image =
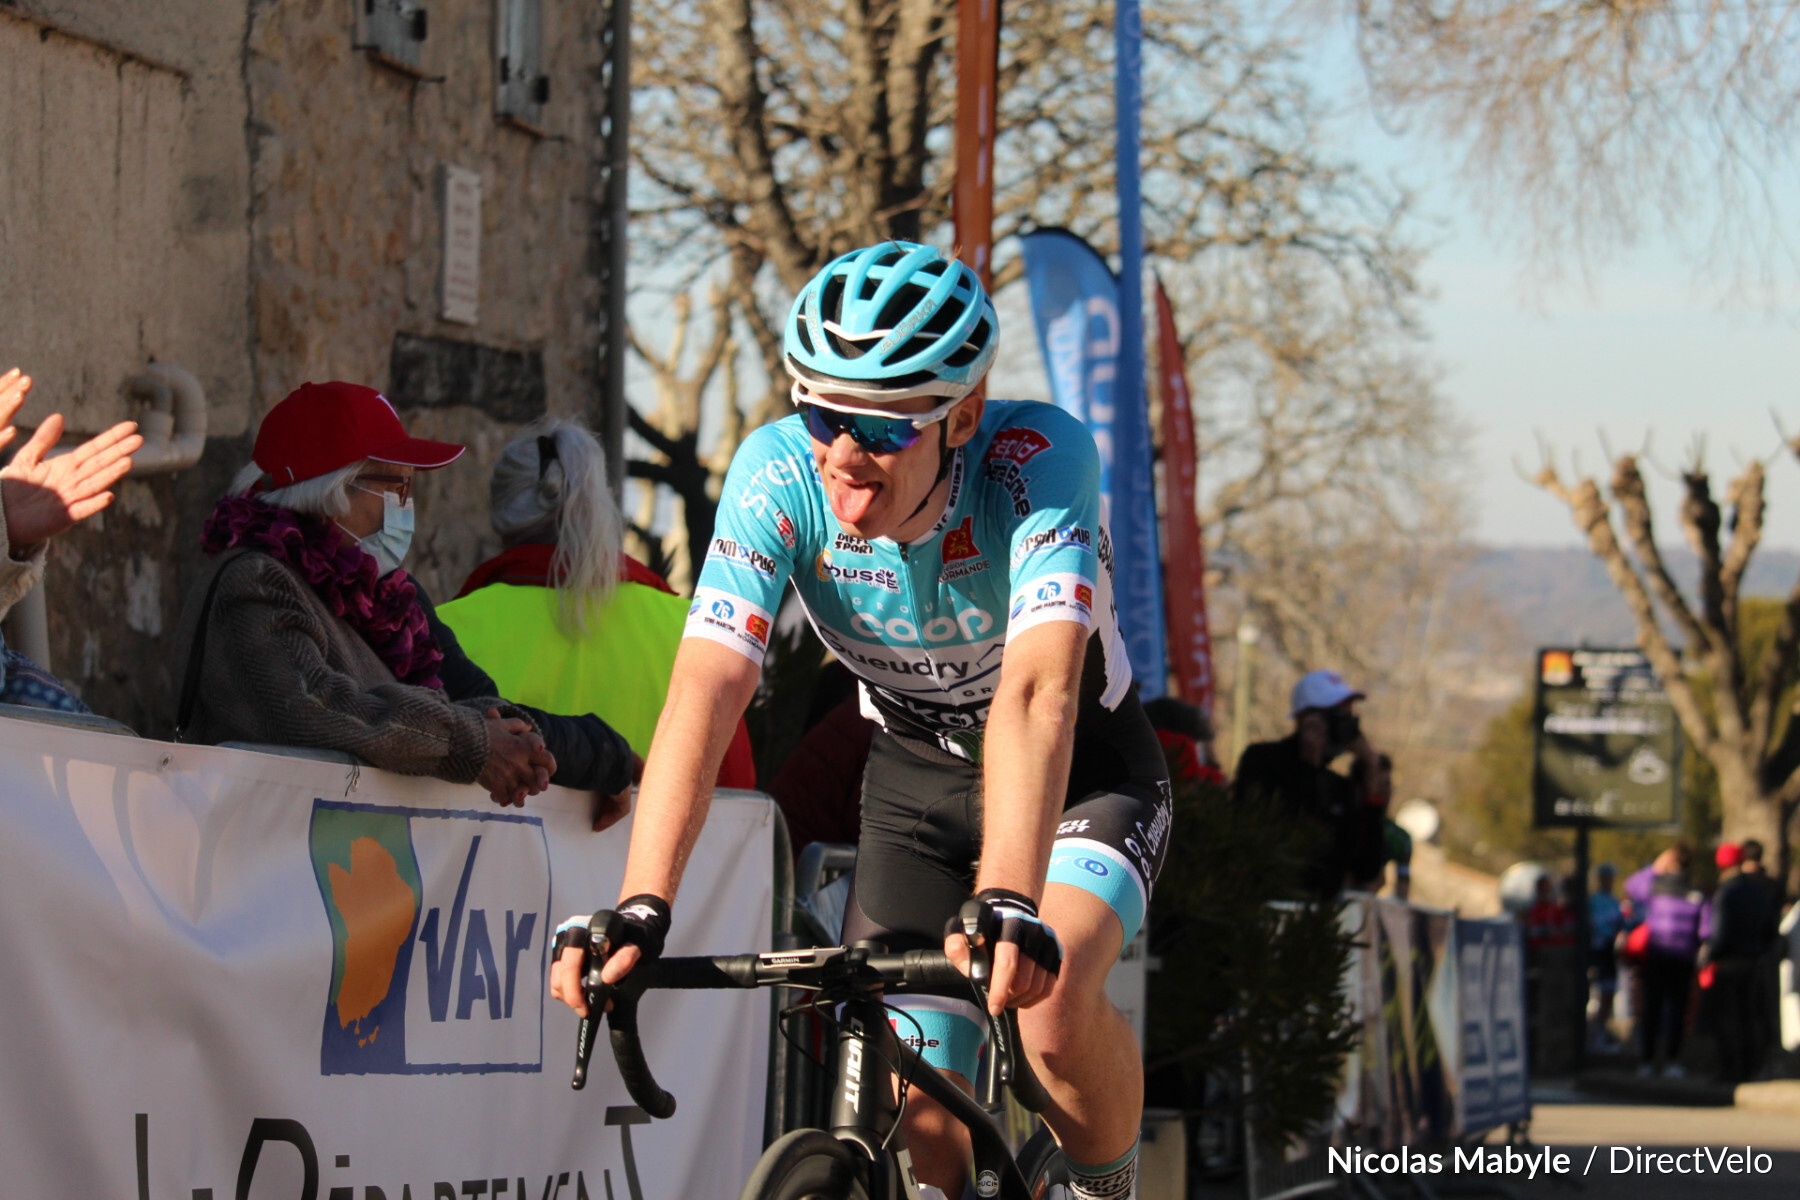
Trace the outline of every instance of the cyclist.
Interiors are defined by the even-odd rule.
[[[843,255],[821,270],[794,302],[784,337],[796,415],[752,432],[734,458],[641,787],[619,909],[632,931],[603,969],[609,983],[662,946],[682,868],[704,820],[720,758],[754,689],[783,588],[791,578],[819,637],[860,680],[864,709],[879,725],[865,774],[861,841],[844,939],[879,938],[892,949],[941,946],[966,969],[967,945],[945,927],[972,892],[1002,918],[989,1005],[1019,1007],[1022,1038],[1052,1100],[1044,1115],[1063,1147],[1079,1199],[1133,1195],[1142,1095],[1141,1059],[1129,1026],[1103,992],[1106,973],[1140,926],[1167,841],[1171,804],[1162,749],[1138,701],[1113,611],[1111,550],[1100,508],[1096,444],[1080,422],[1048,403],[987,401],[974,393],[995,357],[998,329],[992,302],[971,270],[930,247],[895,241]],[[964,1000],[906,995],[898,1028],[937,1068],[971,1079],[979,1053],[980,1013]],[[916,1093],[908,1103],[908,1137],[919,1179],[959,1197],[969,1153],[965,1131]],[[582,1013],[578,950],[565,950],[552,970],[552,993]]]

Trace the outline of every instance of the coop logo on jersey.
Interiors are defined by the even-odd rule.
[[[1091,550],[1093,543],[1092,532],[1088,529],[1074,524],[1041,530],[1025,538],[1012,554],[1015,565],[1041,549],[1070,546]]]
[[[322,1075],[538,1072],[542,1065],[542,1020],[551,866],[540,817],[405,809],[319,799],[314,802],[309,843],[333,950],[320,1045]]]
[[[899,589],[898,574],[890,568],[880,568],[839,566],[833,563],[830,551],[821,551],[815,560],[815,574],[821,582],[834,582],[870,586],[897,593]]]
[[[965,516],[958,526],[945,532],[942,545],[942,559],[945,564],[978,557],[980,552],[974,541],[972,533],[973,516]]]
[[[999,431],[991,441],[985,456],[987,462],[1004,458],[1022,466],[1036,455],[1053,446],[1052,441],[1039,431],[1024,427],[1012,427]]]
[[[867,556],[873,554],[873,548],[867,540],[847,533],[839,532],[834,536],[833,551]]]
[[[755,614],[746,617],[745,624],[746,632],[760,642],[766,643],[769,635],[769,622],[764,618]]]
[[[777,569],[776,563],[770,556],[731,539],[715,537],[711,543],[710,553],[734,565],[746,567],[766,577],[774,577]]]

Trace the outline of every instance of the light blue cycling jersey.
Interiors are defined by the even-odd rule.
[[[754,431],[737,451],[724,485],[716,525],[684,633],[709,638],[761,663],[784,587],[790,578],[819,637],[863,684],[863,710],[892,732],[931,741],[962,758],[979,762],[981,739],[1007,640],[1044,621],[1071,620],[1092,630],[1082,702],[1116,709],[1131,680],[1112,598],[1112,553],[1098,498],[1099,463],[1092,437],[1078,420],[1046,402],[988,400],[976,436],[953,453],[946,511],[930,531],[908,544],[845,534],[830,509],[803,418],[796,415]]]

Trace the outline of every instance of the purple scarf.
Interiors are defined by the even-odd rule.
[[[202,529],[201,547],[209,557],[239,547],[270,555],[301,576],[330,611],[350,624],[402,683],[443,690],[436,668],[444,657],[431,632],[416,589],[403,569],[380,577],[378,564],[334,523],[241,497],[228,497],[218,502]]]

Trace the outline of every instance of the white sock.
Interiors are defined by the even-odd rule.
[[[1136,1143],[1122,1158],[1093,1167],[1069,1162],[1071,1200],[1134,1200],[1136,1193],[1135,1185],[1138,1157],[1138,1147]]]

